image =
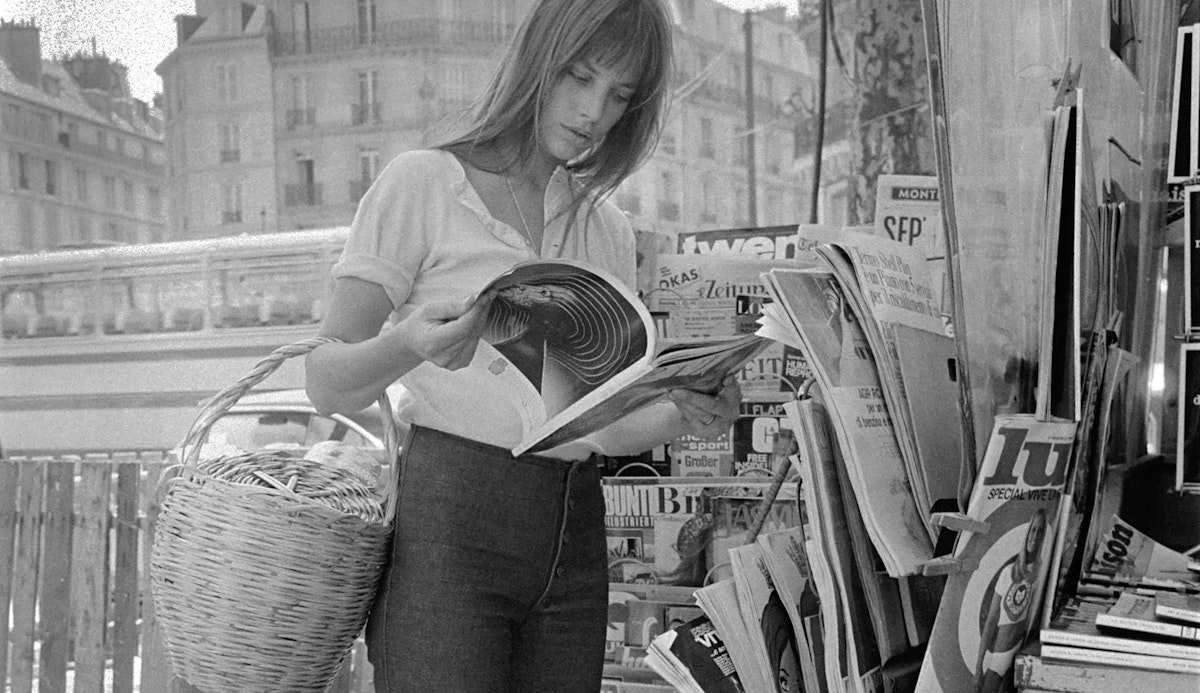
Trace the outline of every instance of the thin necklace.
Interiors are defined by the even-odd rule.
[[[524,234],[531,247],[535,247],[531,232],[525,216],[515,193],[510,177],[506,175],[504,177],[513,202],[519,215],[524,230]]]

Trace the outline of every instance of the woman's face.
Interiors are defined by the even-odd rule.
[[[637,86],[637,73],[633,66],[615,67],[603,66],[589,60],[583,60],[569,66],[553,85],[541,115],[538,140],[543,154],[558,163],[565,163],[575,158],[601,141],[627,110],[629,102]]]

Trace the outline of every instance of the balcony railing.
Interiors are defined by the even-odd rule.
[[[220,151],[220,162],[223,163],[240,162],[240,149],[224,149]]]
[[[356,103],[351,105],[351,125],[379,124],[381,121],[381,106],[380,102],[371,102],[369,103]]]
[[[285,184],[285,205],[290,207],[303,206],[316,206],[322,204],[322,187],[320,183],[313,183],[311,184]]]
[[[298,129],[302,127],[310,127],[315,125],[315,108],[308,108],[306,109],[288,109],[286,112],[286,129],[291,130]]]
[[[449,21],[429,18],[417,18],[379,23],[370,34],[368,41],[356,25],[311,29],[307,32],[276,32],[272,37],[272,50],[274,55],[283,56],[352,51],[357,49],[409,47],[415,44],[441,44],[482,43],[499,46],[507,44],[513,36],[514,28],[511,24],[490,22]]]
[[[240,210],[232,211],[227,210],[222,212],[221,221],[222,224],[227,224],[240,223],[242,220],[242,213]]]

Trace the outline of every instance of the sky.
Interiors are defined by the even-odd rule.
[[[194,0],[0,0],[0,18],[8,20],[33,20],[40,27],[43,58],[53,58],[83,50],[90,53],[94,38],[97,51],[117,60],[129,68],[130,87],[134,97],[149,101],[161,90],[161,80],[153,70],[175,47],[174,16],[194,12]],[[783,0],[719,0],[723,4],[741,10],[784,5]]]

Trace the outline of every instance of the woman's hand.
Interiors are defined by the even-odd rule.
[[[669,394],[671,400],[677,407],[689,432],[701,438],[714,438],[727,432],[739,413],[739,406],[742,396],[740,388],[735,376],[731,374],[723,380],[719,391],[714,395],[683,389],[672,390]]]
[[[395,327],[403,333],[402,341],[406,348],[423,359],[448,370],[456,370],[467,366],[471,361],[485,326],[487,314],[494,297],[494,292],[489,292],[474,300],[433,302],[420,307]]]

